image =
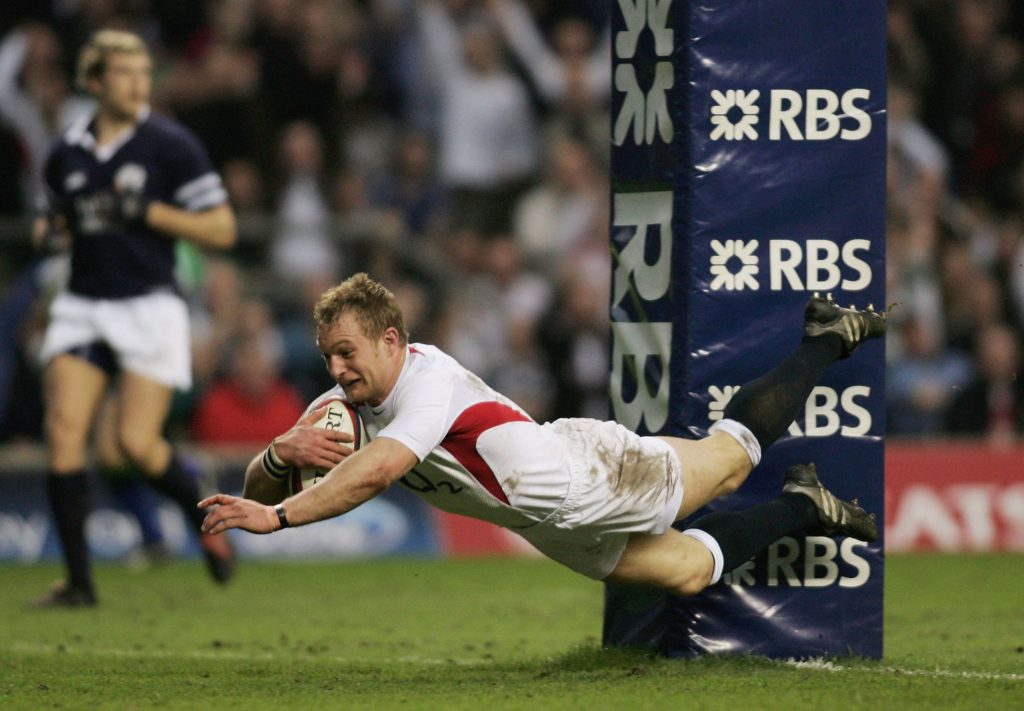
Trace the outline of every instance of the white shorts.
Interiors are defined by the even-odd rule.
[[[527,528],[514,530],[547,556],[590,578],[603,579],[612,572],[621,557],[631,533],[663,534],[674,522],[683,497],[682,467],[672,447],[657,437],[642,437],[616,423],[587,419],[562,419],[544,425],[559,436],[566,448],[570,479],[566,499],[553,513],[540,522]]]
[[[43,363],[74,348],[96,342],[106,343],[113,352],[121,369],[171,387],[186,390],[191,387],[191,350],[188,311],[182,298],[171,292],[158,292],[132,298],[109,300],[87,298],[67,292],[60,292],[50,306],[49,321],[40,355]]]

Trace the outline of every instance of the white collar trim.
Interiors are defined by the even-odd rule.
[[[114,141],[101,147],[97,147],[96,136],[88,129],[96,117],[97,112],[93,111],[85,115],[71,126],[65,135],[68,145],[78,146],[91,153],[102,163],[111,159],[116,152],[134,136],[139,126],[148,119],[151,114],[151,109],[148,105],[141,108],[136,117],[134,126],[127,130]]]

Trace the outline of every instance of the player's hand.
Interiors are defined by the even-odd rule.
[[[201,532],[216,534],[235,528],[258,534],[270,533],[280,528],[279,520],[274,508],[252,500],[223,494],[217,494],[199,501],[197,506],[201,509],[213,507],[204,520],[201,527]]]
[[[330,469],[352,453],[353,449],[348,443],[353,442],[353,437],[347,433],[317,427],[313,425],[325,415],[329,405],[326,405],[311,412],[299,420],[293,428],[273,441],[274,454],[284,463],[299,468],[311,468]]]
[[[34,249],[43,254],[48,255],[60,254],[67,251],[71,245],[71,234],[68,229],[66,220],[63,215],[56,214],[51,216],[41,216],[35,219],[32,228],[32,244]]]

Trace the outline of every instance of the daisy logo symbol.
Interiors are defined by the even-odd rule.
[[[712,90],[711,96],[715,103],[711,110],[711,123],[714,127],[710,135],[710,140],[720,140],[737,141],[745,139],[756,140],[759,135],[755,127],[759,120],[759,108],[756,103],[760,96],[760,90],[745,91],[741,90]]]
[[[709,288],[713,291],[719,290],[738,291],[746,289],[759,290],[759,284],[755,276],[759,273],[759,259],[754,253],[758,246],[758,241],[729,240],[721,241],[712,239],[711,246],[714,252],[710,259],[710,272],[713,278]],[[739,267],[735,272],[729,267],[738,262]]]
[[[722,387],[715,386],[711,386],[707,389],[710,396],[708,419],[713,422],[717,422],[723,418],[725,408],[740,386],[727,385]]]

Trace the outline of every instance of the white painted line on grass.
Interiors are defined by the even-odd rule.
[[[279,654],[271,653],[244,653],[221,649],[211,650],[177,651],[81,647],[68,645],[51,645],[16,642],[7,649],[15,654],[73,654],[87,656],[129,658],[190,659],[243,661],[271,661],[284,659],[293,660],[299,658],[307,660],[347,664],[360,664],[368,660],[312,655],[305,655],[300,652],[291,651]],[[1024,681],[1024,674],[999,672],[961,671],[946,669],[915,669],[890,666],[847,666],[828,660],[817,658],[806,660],[786,659],[783,664],[797,669],[838,673],[864,673],[976,680],[1011,681]],[[402,663],[432,665],[484,666],[495,663],[496,660],[447,658],[443,659],[414,656],[404,656],[394,660]]]
[[[850,667],[819,658],[820,659],[800,660],[791,659],[784,661],[787,665],[800,669],[833,672],[860,672],[912,676],[919,676],[933,678],[948,678],[1011,681],[1024,681],[1024,674],[993,672],[961,671],[937,668],[933,669],[914,669],[890,666],[874,667]]]
[[[130,658],[223,660],[248,662],[303,659],[309,661],[319,661],[348,664],[366,663],[366,659],[354,659],[342,657],[305,654],[300,651],[289,651],[278,654],[269,652],[261,653],[234,652],[227,649],[182,651],[103,648],[96,648],[68,645],[51,645],[34,643],[16,642],[8,648],[10,652],[17,654],[41,654],[48,655],[71,654],[83,656]],[[412,656],[405,656],[395,660],[404,663],[439,665],[454,664],[464,666],[493,664],[495,660],[447,658],[443,659]]]

